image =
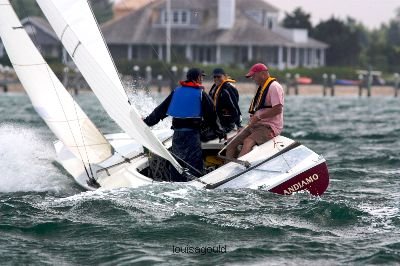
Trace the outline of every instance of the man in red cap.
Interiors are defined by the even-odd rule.
[[[243,131],[238,133],[239,135],[231,141],[227,147],[226,156],[232,158],[240,157],[250,152],[253,146],[262,144],[280,134],[283,128],[283,118],[284,92],[282,86],[277,82],[275,78],[271,77],[267,66],[261,63],[254,64],[246,75],[247,78],[251,78],[259,86],[249,108],[250,118],[248,126]],[[238,157],[238,145],[243,145]]]

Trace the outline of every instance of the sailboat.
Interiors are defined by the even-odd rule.
[[[154,170],[154,162],[169,162],[180,174],[188,175],[187,166],[180,161],[169,151],[171,144],[171,130],[151,130],[143,121],[137,110],[129,100],[89,4],[86,0],[37,0],[38,4],[67,51],[107,113],[125,132],[105,135],[101,133],[68,93],[39,53],[21,24],[8,0],[0,0],[0,35],[12,64],[34,107],[59,140],[54,143],[58,162],[71,174],[78,184],[88,190],[94,190],[100,188],[110,189],[122,187],[140,187],[164,181]],[[260,189],[284,195],[288,195],[301,191],[307,191],[313,195],[320,196],[325,192],[329,184],[329,175],[326,161],[324,158],[298,142],[283,136],[278,136],[262,145],[257,146],[249,153],[234,161],[217,160],[205,175],[191,178],[186,184],[199,188],[213,189],[234,188],[243,188]],[[201,144],[205,158],[218,159],[225,144],[216,140]]]

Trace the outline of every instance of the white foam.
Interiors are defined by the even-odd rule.
[[[37,192],[46,191],[50,191],[71,190],[73,183],[71,180],[52,164],[55,157],[55,152],[51,142],[40,138],[39,129],[35,129],[13,125],[3,124],[0,127],[0,192],[37,191]]]
[[[139,113],[142,117],[145,117],[151,113],[158,105],[154,98],[152,97],[142,89],[143,90],[140,90],[134,87],[130,84],[127,84],[126,91],[129,99],[132,103],[137,109]],[[172,120],[169,116],[168,118],[164,119],[161,121],[156,125],[151,128],[153,129],[161,129],[170,128],[171,126]]]

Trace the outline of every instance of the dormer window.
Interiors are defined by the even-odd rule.
[[[246,10],[246,14],[252,19],[259,24],[269,29],[273,29],[276,25],[277,23],[278,13],[273,12],[269,12],[262,10]]]
[[[171,24],[174,25],[189,25],[189,19],[190,11],[186,10],[171,10]],[[163,10],[161,14],[161,20],[163,25],[166,25],[168,21],[167,16],[167,11],[165,10]]]
[[[257,22],[257,23],[262,24],[263,14],[261,10],[247,10],[245,11],[247,15]]]

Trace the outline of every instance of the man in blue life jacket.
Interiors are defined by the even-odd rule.
[[[190,165],[189,170],[191,174],[198,177],[203,174],[203,162],[200,135],[200,129],[203,123],[205,123],[214,130],[219,138],[223,138],[227,136],[222,129],[214,109],[212,100],[203,89],[202,82],[204,72],[197,68],[188,69],[186,81],[180,81],[180,86],[175,89],[151,114],[143,120],[148,126],[152,126],[156,124],[161,120],[168,116],[173,116],[172,127],[174,131],[172,142],[172,153],[187,164]],[[181,182],[187,181],[187,178],[179,174],[175,169],[171,169],[171,177],[172,181]],[[182,166],[187,168],[187,165]]]

